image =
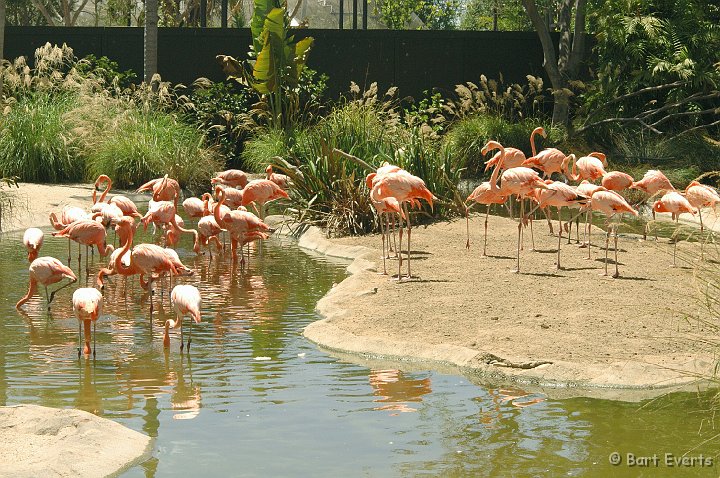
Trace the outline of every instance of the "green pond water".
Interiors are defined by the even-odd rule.
[[[422,370],[404,371],[397,364],[371,368],[347,362],[323,352],[300,335],[304,326],[317,319],[314,304],[333,284],[345,278],[347,263],[300,250],[291,239],[274,237],[252,250],[248,269],[232,271],[228,256],[195,257],[185,239],[178,250],[183,261],[197,271],[194,276],[177,280],[196,285],[203,295],[202,324],[193,328],[192,352],[181,354],[175,334],[169,352],[161,347],[162,322],[172,314],[167,296],[156,296],[157,311],[151,336],[147,298],[136,282],[114,277],[106,287],[104,312],[97,325],[97,359],[77,359],[77,322],[72,313],[70,300],[74,286],[59,292],[49,314],[40,298],[31,300],[21,315],[13,306],[27,289],[27,263],[19,232],[0,235],[0,286],[0,405],[30,403],[63,408],[79,408],[116,421],[155,438],[151,459],[124,472],[122,476],[394,477],[399,476],[719,476],[720,431],[712,418],[712,393],[677,393],[653,400],[631,403],[586,398],[554,399],[542,393],[528,393],[520,388],[490,386],[462,376]],[[668,467],[664,454],[711,457],[712,466]],[[51,238],[47,231],[42,254],[67,259],[67,240]],[[627,466],[627,454],[658,458],[658,466]],[[623,463],[614,467],[608,460],[611,453],[620,452]],[[101,265],[97,256],[90,264],[92,274]]]

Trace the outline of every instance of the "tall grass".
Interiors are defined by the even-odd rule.
[[[329,234],[357,234],[371,231],[375,217],[364,178],[384,161],[395,163],[422,178],[440,200],[433,212],[427,207],[420,214],[447,215],[460,210],[462,202],[457,193],[457,185],[461,169],[451,153],[422,134],[419,127],[409,127],[386,121],[382,110],[372,105],[351,102],[334,110],[316,125],[306,130],[297,131],[285,141],[283,160],[276,160],[276,166],[292,177],[295,186],[289,191],[298,220],[323,226]],[[263,135],[246,145],[246,151],[268,150],[278,140],[276,135]],[[335,148],[363,160],[370,169],[358,162],[334,153]],[[267,141],[270,145],[253,144]]]
[[[531,156],[530,134],[534,128],[544,125],[537,119],[523,119],[516,122],[512,122],[496,115],[477,115],[459,119],[451,127],[443,140],[446,147],[453,151],[461,165],[466,168],[466,174],[470,177],[478,177],[483,175],[484,162],[491,158],[484,158],[481,153],[483,146],[490,140],[495,140],[507,147],[511,146],[523,150],[527,156]],[[552,128],[546,128],[549,138],[536,137],[536,146],[540,149],[547,147],[553,147],[563,140],[563,133],[560,129]]]
[[[196,129],[180,121],[172,115],[153,111],[145,112],[132,107],[105,124],[106,134],[99,132],[87,138],[87,166],[90,177],[105,174],[109,175],[118,187],[136,187],[141,182],[166,174],[178,180],[180,184],[196,191],[206,185],[213,172],[221,169],[222,164],[215,150],[205,148],[203,135]]]
[[[18,102],[3,119],[0,129],[0,176],[17,176],[21,181],[42,182],[59,182],[78,181],[84,178],[84,159],[82,153],[76,146],[70,126],[65,117],[79,102],[74,94],[53,94],[39,93],[19,98]]]

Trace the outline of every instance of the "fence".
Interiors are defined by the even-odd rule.
[[[309,59],[310,67],[329,76],[329,92],[332,96],[348,91],[351,79],[362,87],[376,81],[382,91],[393,85],[398,86],[400,95],[418,97],[426,90],[452,91],[455,85],[467,81],[477,81],[481,74],[497,79],[501,72],[506,82],[524,81],[527,74],[544,76],[542,49],[536,33],[530,32],[423,31],[383,30],[341,30],[307,29],[298,31],[297,37],[314,36],[315,45]],[[90,54],[107,57],[117,62],[122,70],[132,69],[142,78],[143,64],[143,29],[135,27],[17,27],[7,26],[5,41],[5,56],[10,59],[22,55],[32,58],[36,48],[48,42],[59,44],[66,43],[73,48],[78,58]],[[159,28],[158,69],[164,80],[189,84],[200,76],[221,81],[223,74],[215,59],[217,54],[227,54],[243,59],[252,40],[249,29],[189,28]]]

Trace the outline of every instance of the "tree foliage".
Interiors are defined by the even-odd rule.
[[[467,30],[494,30],[495,22],[494,16],[497,16],[497,30],[502,31],[532,31],[532,25],[524,9],[520,0],[470,0],[467,5],[466,9],[460,20],[460,28]]]
[[[460,4],[459,0],[378,0],[376,6],[379,10],[379,14],[383,22],[391,29],[403,29],[408,28],[414,15],[423,23],[425,28],[434,30],[449,29],[454,29],[456,25],[457,14]]]

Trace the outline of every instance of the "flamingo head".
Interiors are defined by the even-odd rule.
[[[662,201],[658,200],[659,201],[655,201],[652,207],[653,211],[656,212],[671,212],[667,207]]]
[[[605,167],[607,167],[607,161],[605,153],[599,152],[591,152],[588,156],[597,158],[598,159],[602,162]]]
[[[499,149],[503,147],[502,146],[499,142],[492,140],[491,140],[482,148],[481,153],[484,157],[488,152],[495,149]]]
[[[534,129],[531,134],[533,135],[538,134],[540,134],[543,138],[547,138],[547,134],[543,127],[541,126]]]
[[[273,174],[273,170],[272,165],[268,165],[265,171],[267,175],[271,175]]]
[[[372,189],[372,185],[373,181],[377,174],[377,173],[374,172],[367,175],[365,180],[367,188],[370,189]]]

